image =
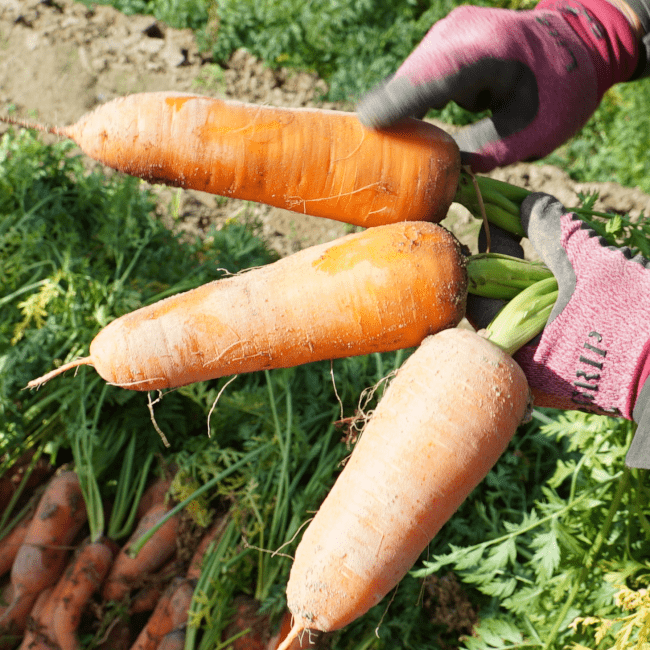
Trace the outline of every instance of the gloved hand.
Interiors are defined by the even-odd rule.
[[[650,288],[650,262],[640,256],[632,257],[630,250],[611,247],[574,214],[570,213],[558,200],[548,194],[536,193],[526,198],[521,207],[521,223],[533,247],[552,272],[558,283],[558,297],[542,335],[521,348],[514,356],[526,374],[537,405],[573,410],[582,410],[631,419],[640,424],[625,461],[630,466],[650,469]]]
[[[637,0],[629,0],[635,7],[635,12],[620,0],[611,0],[622,6],[622,12],[606,0],[543,0],[533,11],[519,11],[463,6],[454,10],[444,19],[437,22],[392,78],[365,96],[358,105],[359,120],[367,126],[379,128],[387,126],[406,116],[422,117],[429,108],[441,109],[451,100],[473,112],[491,109],[493,115],[461,130],[455,137],[465,163],[476,172],[484,172],[516,161],[543,157],[563,143],[582,127],[598,106],[605,91],[615,83],[628,80],[635,74],[646,74],[638,60],[647,58],[647,52],[640,43],[646,21],[650,27],[650,9]]]

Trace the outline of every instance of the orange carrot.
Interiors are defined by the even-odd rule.
[[[181,627],[171,631],[164,636],[158,645],[157,650],[183,650],[185,646],[186,632],[186,627]]]
[[[143,576],[146,580],[146,584],[134,594],[129,606],[129,613],[134,614],[153,610],[162,594],[172,578],[182,573],[185,563],[174,555],[171,560],[164,564],[155,574],[148,576]]]
[[[11,571],[11,580],[13,587],[13,601],[0,619],[0,629],[15,627],[23,630],[27,616],[39,593],[44,589],[56,583],[64,567],[69,546],[87,519],[85,506],[78,478],[74,471],[65,471],[51,479],[40,500],[29,528],[14,560]]]
[[[291,613],[287,611],[283,616],[278,632],[272,637],[265,650],[276,650],[279,646],[288,636],[291,633],[293,624],[293,617]],[[318,632],[309,632],[294,638],[286,650],[302,650],[316,647],[315,639],[318,637]]]
[[[307,529],[297,549],[287,589],[288,605],[295,618],[294,629],[279,648],[285,650],[304,629],[331,631],[342,628],[377,604],[402,578],[436,534],[501,455],[529,410],[530,396],[525,375],[512,358],[495,345],[471,331],[455,328],[428,338],[406,362],[387,389],[337,481]]]
[[[136,515],[139,520],[154,504],[163,503],[171,485],[172,480],[162,477],[152,482],[146,489],[143,494],[137,507]]]
[[[189,565],[186,577],[191,580],[198,580],[201,576],[203,560],[206,552],[211,543],[218,543],[220,537],[223,532],[228,521],[228,515],[226,514],[216,519],[214,523],[207,529],[195,551]]]
[[[135,94],[107,102],[69,127],[42,129],[74,140],[87,155],[114,169],[151,181],[252,201],[316,216],[325,217],[367,227],[407,220],[442,220],[456,192],[460,169],[460,155],[456,143],[446,132],[424,121],[406,119],[394,128],[377,131],[364,128],[353,113],[309,108],[278,108],[171,92]]]
[[[184,625],[187,621],[188,613],[196,582],[181,578],[177,578],[171,584],[159,602],[142,631],[132,646],[130,650],[156,650],[163,637],[174,630]]]
[[[224,642],[231,638],[235,639],[227,646],[233,650],[266,650],[268,633],[268,615],[258,613],[261,604],[255,599],[245,596],[236,596],[233,603],[235,611],[233,620],[224,631]]]
[[[55,639],[62,650],[78,650],[79,644],[76,633],[83,611],[90,598],[99,588],[109,570],[113,560],[116,549],[114,543],[105,539],[94,542],[87,540],[80,548],[61,580],[62,584],[58,591],[56,600],[53,604],[52,619],[52,629]]]
[[[131,558],[128,553],[131,544],[138,539],[160,521],[167,513],[169,509],[164,503],[158,503],[151,508],[140,521],[136,529],[131,536],[116,558],[105,581],[102,591],[103,600],[114,601],[119,601],[129,594],[130,590],[149,573],[159,568],[170,558],[176,549],[176,536],[180,518],[176,516],[170,518],[142,548],[135,558]]]
[[[136,390],[153,390],[179,386],[226,375],[302,364],[313,361],[386,351],[415,346],[431,333],[456,325],[464,316],[467,280],[465,262],[459,243],[451,233],[434,224],[418,222],[380,226],[301,251],[270,265],[230,278],[222,279],[143,308],[114,320],[95,337],[90,347],[90,356],[63,366],[28,384],[33,388],[66,370],[84,364],[93,365],[108,383]]]
[[[0,576],[10,570],[21,546],[26,536],[32,520],[33,512],[29,511],[15,526],[5,537],[0,540]]]
[[[43,618],[47,611],[47,606],[56,587],[49,587],[40,592],[36,600],[30,613],[26,631],[21,644],[19,650],[49,650],[52,646],[52,641],[43,634]]]

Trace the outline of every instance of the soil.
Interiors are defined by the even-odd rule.
[[[272,70],[244,51],[236,51],[228,62],[216,63],[200,52],[190,31],[172,29],[148,16],[125,16],[109,6],[88,7],[73,0],[2,0],[0,7],[0,110],[46,123],[60,125],[72,122],[97,105],[118,96],[135,92],[162,90],[176,90],[284,106],[317,106],[350,110],[354,107],[322,102],[327,86],[316,75],[284,69]],[[157,187],[160,214],[177,230],[200,234],[211,224],[218,225],[234,217],[258,222],[267,241],[281,254],[288,254],[306,246],[330,240],[347,232],[345,224],[196,192]],[[650,195],[612,183],[579,184],[572,181],[564,171],[555,167],[530,164],[518,164],[493,172],[495,177],[529,188],[549,192],[568,205],[576,204],[577,192],[596,191],[600,193],[599,209],[636,214],[642,211],[650,214]],[[473,249],[478,222],[459,206],[453,205],[445,224]]]

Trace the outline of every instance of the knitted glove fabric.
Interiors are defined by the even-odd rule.
[[[462,6],[452,11],[445,19],[438,21],[390,80],[376,88],[360,101],[358,108],[359,119],[368,127],[386,127],[406,116],[423,116],[429,108],[442,109],[451,99],[464,108],[474,112],[490,109],[493,115],[461,130],[455,137],[465,162],[476,172],[484,172],[516,161],[543,157],[562,144],[584,125],[600,103],[603,94],[611,85],[632,78],[639,59],[640,37],[623,13],[605,0],[543,0],[533,11],[520,11]]]

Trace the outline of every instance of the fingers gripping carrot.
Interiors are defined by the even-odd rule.
[[[294,630],[280,647],[285,649],[303,628],[330,631],[344,627],[377,603],[402,579],[434,536],[501,455],[528,410],[530,397],[526,378],[517,364],[502,350],[473,332],[456,328],[429,337],[409,359],[395,377],[367,425],[345,468],[307,529],[297,549],[287,589],[288,605],[295,618]]]
[[[353,113],[310,108],[278,108],[170,92],[135,94],[108,102],[70,126],[49,131],[74,140],[87,155],[112,168],[143,179],[266,204],[311,215],[329,218],[367,227],[407,220],[440,221],[446,214],[457,187],[460,170],[460,153],[452,137],[440,129],[423,121],[407,119],[394,128],[378,131],[364,128]]]
[[[63,569],[68,552],[68,547],[86,521],[86,510],[77,475],[72,471],[65,471],[51,479],[39,503],[29,528],[14,560],[11,571],[11,580],[13,587],[13,601],[0,619],[0,629],[16,626],[22,629],[27,616],[39,593],[44,589],[56,583]]]
[[[464,257],[456,237],[435,224],[416,222],[377,227],[299,252],[270,265],[234,277],[219,280],[136,311],[112,322],[95,337],[90,347],[90,356],[62,367],[29,384],[35,387],[57,374],[81,364],[91,364],[108,383],[136,390],[153,390],[179,386],[218,377],[271,368],[288,367],[318,360],[387,351],[415,346],[431,333],[457,325],[465,313],[467,279]]]

